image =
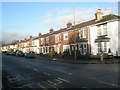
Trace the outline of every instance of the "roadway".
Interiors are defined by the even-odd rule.
[[[3,82],[3,87],[10,88],[40,88],[44,89],[49,88],[82,88],[90,90],[93,88],[118,88],[118,66],[120,65],[116,64],[77,64],[67,63],[43,59],[38,58],[32,59],[32,58],[30,59],[22,57],[11,56],[3,54],[2,57],[2,66],[3,74],[2,72]],[[5,79],[6,81],[7,79],[7,85],[6,83]]]

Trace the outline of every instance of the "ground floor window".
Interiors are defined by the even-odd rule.
[[[98,44],[98,53],[101,53],[102,51],[102,43],[100,41]]]
[[[72,52],[74,50],[74,46],[72,46]]]
[[[107,42],[104,42],[104,51],[106,54],[107,50]]]
[[[69,47],[70,49],[69,45],[63,45],[63,53],[65,51],[69,51]]]
[[[83,54],[83,45],[80,45],[80,53]]]
[[[107,42],[99,42],[98,45],[98,53],[103,53],[101,52],[106,53],[107,53]]]
[[[88,45],[84,44],[84,54],[88,53],[87,52],[87,46]]]
[[[81,44],[79,49],[81,54],[86,54],[87,52],[87,44]]]

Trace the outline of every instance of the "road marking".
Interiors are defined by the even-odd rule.
[[[46,67],[51,70],[52,70],[63,73],[70,75],[71,75],[73,74],[66,71],[64,71],[57,69],[49,67]]]
[[[98,80],[94,78],[90,78],[100,83],[112,86],[117,87],[118,87],[118,85],[111,83]]]
[[[72,73],[67,73],[70,75],[72,75]]]
[[[43,72],[43,74],[50,76],[52,74],[46,73],[48,72]]]
[[[116,87],[118,87],[118,85],[106,82],[102,81],[97,81],[97,82],[108,85]]]
[[[39,83],[38,84],[40,87],[45,89],[45,87]]]
[[[35,71],[40,71],[38,69],[34,68],[32,69]]]
[[[68,80],[61,78],[57,78],[60,80],[67,82],[70,82]]]
[[[30,66],[27,66],[27,68],[30,68]]]
[[[58,88],[56,86],[57,84],[48,80],[49,81],[47,81],[49,85],[55,88]]]
[[[57,84],[62,84],[60,83],[64,82],[58,79],[54,79],[59,83]]]
[[[30,83],[32,84],[26,84],[21,87],[26,87],[27,85],[30,89],[31,86],[31,89],[34,84],[35,86],[35,83]]]

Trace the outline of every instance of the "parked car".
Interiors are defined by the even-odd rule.
[[[22,57],[24,56],[24,55],[23,51],[17,51],[16,54],[16,56],[20,57],[18,56]]]
[[[10,52],[10,56],[11,55],[15,56],[16,54],[15,50],[14,52]]]
[[[10,54],[11,56],[13,52],[10,52]]]
[[[35,58],[35,53],[32,51],[28,51],[25,55],[26,58]]]
[[[8,51],[7,50],[6,55],[10,55],[10,52]]]

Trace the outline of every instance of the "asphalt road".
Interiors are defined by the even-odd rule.
[[[44,88],[42,89],[51,88],[82,88],[90,90],[93,88],[118,88],[118,64],[73,64],[60,62],[48,60],[38,59],[27,59],[23,57],[10,56],[3,54],[2,57],[2,68],[3,72],[2,77],[6,77],[7,78],[2,81],[5,83],[6,82],[5,80],[7,79],[8,84],[9,88],[13,87],[14,88]],[[3,85],[4,89],[5,88],[7,84]]]

